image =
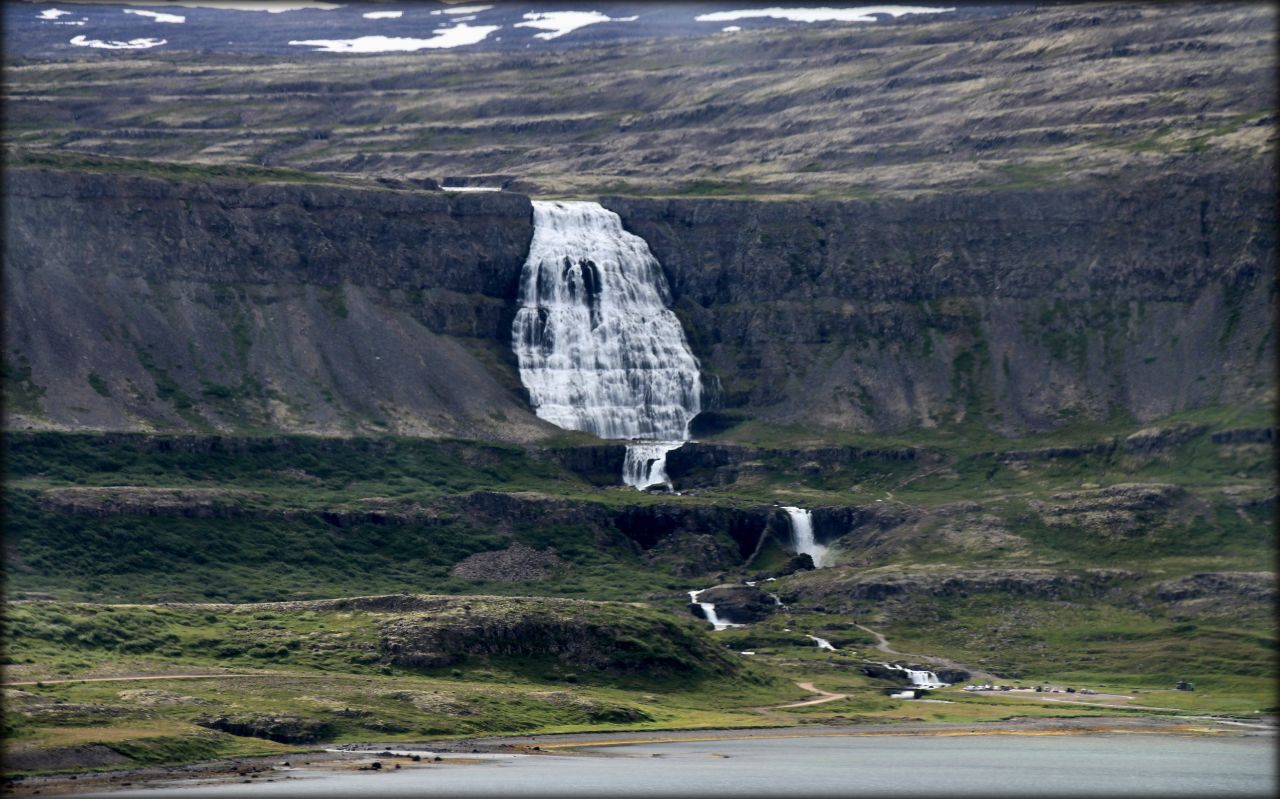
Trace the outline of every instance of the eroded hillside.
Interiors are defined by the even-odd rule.
[[[1193,154],[1202,164],[1254,163],[1268,151],[1275,122],[1275,10],[1264,4],[1072,5],[1022,9],[997,18],[947,19],[817,30],[743,31],[680,43],[662,40],[526,52],[306,58],[169,54],[10,64],[6,72],[7,137],[25,146],[189,162],[289,166],[311,171],[395,176],[506,175],[541,193],[863,197],[874,194],[1107,181],[1131,164],[1166,169],[1174,155]]]

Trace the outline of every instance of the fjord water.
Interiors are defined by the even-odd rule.
[[[792,528],[792,542],[793,550],[798,554],[809,554],[816,569],[824,566],[827,554],[827,547],[817,543],[813,532],[811,511],[795,507],[783,507],[789,516]]]
[[[518,309],[511,332],[520,375],[537,416],[563,428],[589,432],[603,438],[653,442],[635,445],[629,450],[623,480],[639,488],[665,481],[665,454],[687,439],[689,422],[702,409],[699,365],[688,346],[679,321],[669,307],[669,291],[663,271],[643,239],[624,230],[619,216],[593,201],[534,201],[534,232],[521,279]]]
[[[974,734],[941,736],[917,735],[809,736],[618,745],[586,750],[597,756],[512,755],[471,765],[432,765],[378,773],[328,772],[278,772],[276,782],[195,787],[181,793],[196,796],[241,797],[255,796],[364,797],[421,795],[474,797],[479,796],[696,796],[700,798],[750,796],[1044,796],[1269,796],[1276,776],[1272,737],[1217,738],[1165,735],[1099,735],[1035,736]],[[154,797],[155,789],[101,794],[110,797]]]

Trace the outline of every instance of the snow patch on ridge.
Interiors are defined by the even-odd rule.
[[[493,5],[478,5],[476,6],[460,6],[447,9],[431,11],[431,15],[461,15],[478,13],[492,9]]]
[[[317,0],[137,0],[126,4],[131,6],[204,8],[220,10],[250,11],[265,12],[274,14],[302,10],[314,10],[327,11],[344,7],[341,3],[322,2]],[[86,2],[86,0],[66,0],[71,3]]]
[[[315,47],[317,52],[348,53],[409,52],[425,49],[447,49],[476,44],[482,41],[502,26],[471,26],[463,23],[454,27],[437,29],[431,39],[403,37],[364,36],[351,39],[331,40],[290,40],[289,45]]]
[[[149,17],[158,23],[183,24],[186,20],[185,16],[145,10],[125,9],[123,13],[128,14]]]
[[[895,18],[911,14],[954,12],[954,8],[944,8],[886,5],[849,8],[816,7],[808,8],[789,8],[775,7],[756,9],[715,12],[696,16],[695,20],[701,22],[731,22],[742,19],[767,18],[798,22],[876,22],[875,14],[884,14]]]
[[[136,49],[146,49],[166,44],[168,40],[148,38],[140,38],[123,41],[112,41],[92,39],[88,39],[83,35],[79,35],[71,39],[69,43],[75,46],[102,49],[127,50]]]
[[[551,12],[530,12],[523,15],[525,22],[517,23],[513,27],[528,27],[547,31],[535,34],[535,38],[550,40],[560,37],[586,26],[607,22],[628,22],[637,20],[638,16],[614,18],[597,11],[555,11]]]

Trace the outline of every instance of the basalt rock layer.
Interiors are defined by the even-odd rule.
[[[695,352],[722,384],[722,408],[780,423],[881,431],[963,422],[975,418],[1003,433],[1048,429],[1069,418],[1102,419],[1119,412],[1141,421],[1209,403],[1262,405],[1272,388],[1274,281],[1267,265],[1274,254],[1274,188],[1269,175],[1240,172],[1198,173],[1192,164],[1184,175],[1135,174],[1116,185],[931,195],[908,200],[777,202],[605,198],[629,229],[644,237],[664,267]]]
[[[344,433],[390,432],[423,436],[475,435],[520,440],[545,436],[551,427],[534,418],[501,367],[483,365],[509,357],[510,304],[531,234],[529,199],[508,193],[448,194],[246,182],[182,183],[146,177],[15,169],[5,176],[6,424],[9,428]]]
[[[1005,434],[1048,429],[1073,420],[1127,416],[1140,421],[1206,405],[1262,406],[1272,399],[1274,186],[1261,169],[1174,176],[1133,175],[1131,181],[1107,185],[974,192],[866,202],[604,199],[658,256],[720,425],[752,418],[814,430],[889,431],[975,422]],[[536,441],[555,431],[531,413],[510,352],[517,288],[533,229],[529,199],[507,192],[468,193],[229,181],[186,183],[136,176],[17,168],[6,179],[5,293],[6,427],[14,428],[450,436]],[[614,451],[579,457],[575,472],[616,472]]]

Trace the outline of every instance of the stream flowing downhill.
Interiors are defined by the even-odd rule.
[[[885,663],[884,666],[893,670],[905,672],[912,683],[913,687],[930,689],[935,688],[947,687],[949,684],[941,682],[934,672],[926,670],[917,670],[904,667],[889,663]]]
[[[794,551],[798,554],[809,554],[816,569],[824,566],[828,550],[826,546],[817,543],[813,531],[811,511],[795,507],[788,506],[784,508],[790,518],[792,530],[792,544]]]
[[[705,619],[712,625],[714,630],[718,631],[726,629],[730,627],[739,627],[743,625],[725,620],[720,618],[713,603],[700,602],[697,597],[703,590],[690,590],[688,593],[691,604],[698,605],[701,609]]]
[[[679,321],[669,307],[669,291],[663,271],[644,240],[624,230],[619,216],[593,201],[534,201],[534,233],[521,277],[518,308],[511,335],[521,378],[537,416],[562,428],[590,432],[602,438],[629,440],[622,478],[625,484],[641,489],[668,482],[665,470],[665,455],[688,439],[689,422],[702,409],[699,363],[689,348]]]

